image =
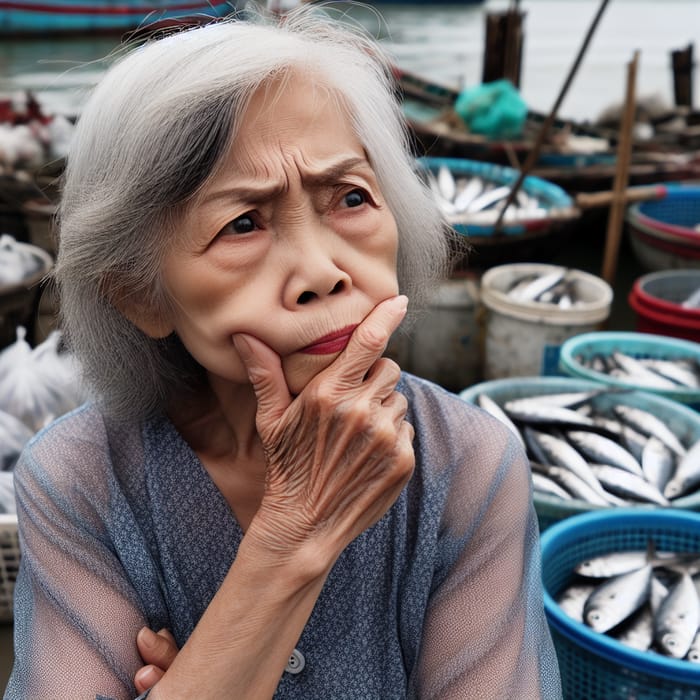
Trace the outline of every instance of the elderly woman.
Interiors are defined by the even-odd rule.
[[[140,670],[160,636],[148,630],[170,629],[177,653],[149,694],[154,698],[295,698],[333,700],[369,698],[559,698],[558,668],[543,614],[537,528],[525,455],[505,426],[437,386],[406,374],[381,354],[408,309],[446,268],[449,245],[438,211],[413,167],[387,61],[373,42],[306,9],[276,26],[261,21],[217,23],[149,42],[114,64],[82,112],[68,161],[60,210],[60,251],[56,267],[65,332],[93,391],[93,400],[41,432],[27,448],[15,473],[23,561],[16,587],[16,661],[6,698],[131,698],[158,674],[153,666]]]

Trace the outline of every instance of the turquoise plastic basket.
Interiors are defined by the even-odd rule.
[[[442,165],[446,167],[456,176],[475,177],[497,185],[513,185],[521,174],[516,169],[483,161],[455,158],[422,157],[417,159],[417,163],[420,167],[436,173]],[[526,176],[521,186],[523,192],[538,199],[545,210],[558,210],[560,216],[577,219],[579,214],[570,195],[556,184],[535,176]],[[521,235],[529,231],[542,229],[550,225],[550,220],[545,217],[515,222],[503,222],[499,233],[506,235]],[[474,223],[452,225],[456,232],[471,237],[494,236],[494,226]]]
[[[663,420],[686,446],[700,439],[700,413],[678,402],[642,391],[627,391],[600,395],[593,400],[594,407],[605,411],[615,402],[651,411]],[[483,382],[463,390],[459,395],[463,400],[476,405],[478,395],[483,392],[501,406],[508,400],[551,393],[592,390],[601,388],[601,384],[593,381],[566,377],[543,377],[539,376],[501,379]],[[594,505],[578,499],[565,500],[534,491],[533,499],[540,530],[544,531],[565,518],[594,511],[609,512],[610,508]],[[673,501],[673,509],[700,511],[700,491]],[[637,511],[658,510],[658,506],[650,505],[633,506]]]
[[[548,529],[541,537],[542,577],[544,588],[544,606],[558,657],[565,700],[700,700],[700,665],[654,653],[635,650],[570,618],[554,601],[573,578],[574,565],[587,558],[628,549],[645,550],[648,538],[652,538],[659,549],[683,552],[700,553],[700,514],[666,509],[647,511],[623,508],[582,514],[563,521]]]
[[[564,341],[560,349],[559,368],[565,374],[575,378],[586,379],[610,386],[620,388],[639,389],[639,385],[624,381],[596,371],[583,366],[580,360],[587,361],[597,355],[608,355],[617,350],[637,358],[649,358],[670,359],[689,358],[700,364],[700,344],[693,341],[655,334],[628,332],[600,331],[576,335]],[[688,388],[668,389],[652,389],[644,387],[644,391],[687,404],[696,409],[700,409],[700,390]]]

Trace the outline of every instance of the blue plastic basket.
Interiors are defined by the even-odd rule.
[[[694,227],[700,223],[700,186],[694,185],[667,184],[666,189],[666,194],[663,198],[641,202],[631,205],[627,214],[628,221],[634,222],[635,218],[640,218],[642,222],[655,228],[657,227],[668,232],[673,232],[673,228],[678,228],[680,233],[694,233]]]
[[[629,332],[600,331],[580,334],[567,339],[560,348],[559,367],[564,374],[581,379],[586,379],[617,388],[640,389],[639,385],[623,381],[607,374],[595,371],[581,364],[598,355],[608,356],[617,350],[637,358],[679,359],[688,358],[700,364],[700,343],[688,340],[653,334]],[[644,387],[645,391],[686,404],[695,409],[700,409],[700,390],[680,387],[676,389],[655,389]]]
[[[483,161],[455,158],[422,157],[417,159],[417,164],[421,167],[435,173],[443,166],[448,168],[454,176],[479,177],[484,180],[499,185],[513,185],[520,176],[520,170]],[[526,176],[521,186],[522,191],[540,201],[542,207],[547,210],[557,210],[572,219],[579,218],[579,212],[575,208],[573,200],[562,188],[551,182],[535,176]],[[518,222],[503,222],[499,233],[507,235],[521,235],[532,229],[540,229],[549,225],[546,217]],[[456,224],[452,227],[459,233],[470,237],[493,236],[495,226],[472,223],[467,224]]]
[[[660,550],[700,553],[700,514],[666,509],[647,511],[623,508],[610,511],[598,511],[575,516],[550,527],[541,537],[542,572],[545,610],[559,660],[564,698],[570,700],[700,700],[700,665],[630,648],[607,635],[596,632],[583,623],[570,618],[554,600],[574,578],[573,567],[584,559],[622,550],[646,550],[647,538],[652,538]]]
[[[561,392],[586,391],[601,388],[600,383],[587,380],[564,377],[537,377],[502,378],[473,385],[459,394],[463,400],[476,405],[478,395],[483,392],[501,406],[507,401],[530,396],[537,396]],[[700,414],[693,410],[675,401],[641,391],[630,391],[597,396],[592,402],[595,407],[605,412],[614,402],[650,411],[663,420],[686,446],[700,440]],[[560,521],[576,515],[593,511],[609,512],[611,508],[593,505],[585,501],[577,499],[565,500],[535,491],[532,496],[541,532]],[[673,509],[700,511],[700,491],[673,500]],[[659,506],[649,505],[632,506],[636,511],[658,510]]]

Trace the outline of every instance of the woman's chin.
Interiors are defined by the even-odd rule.
[[[282,367],[289,390],[291,394],[296,396],[307,386],[309,382],[321,372],[330,366],[340,353],[318,355],[296,355],[289,358],[285,358],[282,362]]]

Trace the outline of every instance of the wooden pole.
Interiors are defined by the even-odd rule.
[[[609,1],[610,0],[602,0],[599,8],[589,28],[575,60],[549,114],[541,126],[536,141],[528,155],[525,163],[521,168],[518,178],[512,187],[494,227],[494,234],[500,233],[503,218],[507,209],[513,202],[527,174],[531,171],[538,159],[542,146],[555,119],[559,108],[568,90],[589,45],[596,28]]]
[[[671,52],[672,61],[674,94],[675,106],[693,107],[693,96],[692,92],[693,82],[693,44],[689,44],[687,48],[682,50],[675,50]]]
[[[608,219],[603,263],[601,277],[612,286],[616,273],[619,249],[622,234],[625,208],[627,204],[626,191],[628,182],[629,166],[632,150],[632,135],[635,117],[636,99],[636,80],[639,52],[635,51],[632,61],[628,65],[626,95],[620,137],[618,145],[616,169],[613,190],[613,197]]]

